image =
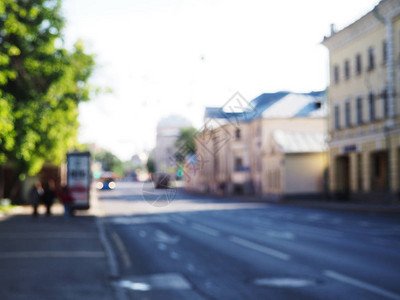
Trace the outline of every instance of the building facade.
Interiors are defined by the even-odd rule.
[[[263,94],[248,103],[249,108],[242,113],[236,113],[223,112],[224,108],[206,108],[205,115],[205,129],[196,141],[197,161],[196,171],[187,177],[187,187],[198,192],[210,192],[223,195],[237,194],[242,195],[254,195],[277,199],[283,198],[289,194],[321,194],[323,190],[323,184],[319,184],[323,178],[326,163],[320,163],[321,159],[318,155],[309,155],[308,163],[320,165],[318,174],[312,173],[304,174],[296,180],[290,177],[292,170],[285,172],[284,164],[288,162],[287,166],[295,166],[298,159],[312,153],[317,153],[325,157],[325,139],[319,139],[320,146],[318,150],[303,149],[298,152],[288,152],[282,148],[278,147],[282,155],[281,159],[272,159],[276,153],[270,151],[273,133],[278,130],[283,130],[287,133],[297,132],[303,137],[308,134],[317,134],[322,135],[326,133],[326,107],[322,106],[325,98],[325,92],[317,92],[306,94],[283,92]],[[273,188],[277,177],[270,175],[276,170],[277,162],[284,185],[279,190]],[[307,177],[308,181],[316,183],[305,187],[302,180]]]
[[[332,30],[330,37],[325,37],[322,43],[329,51],[330,84],[328,90],[329,116],[329,187],[335,197],[355,200],[381,202],[392,201],[398,197],[400,179],[399,174],[400,131],[399,122],[400,107],[399,103],[400,79],[399,75],[400,59],[400,3],[395,0],[383,0],[370,12],[349,26],[337,32]]]

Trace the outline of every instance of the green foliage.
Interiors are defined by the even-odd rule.
[[[71,51],[56,46],[62,39],[62,32],[64,21],[60,13],[61,0],[0,0],[0,163],[10,161],[18,172],[33,175],[40,170],[44,162],[49,161],[57,164],[62,162],[68,149],[77,146],[78,114],[78,103],[89,100],[90,87],[87,82],[94,68],[94,57],[84,52],[82,41],[78,41]]]
[[[111,171],[118,174],[119,175],[123,175],[124,173],[124,165],[122,161],[112,153],[106,150],[102,150],[97,153],[94,154],[93,157],[96,161],[101,162],[103,171]]]
[[[156,169],[155,166],[155,162],[153,158],[154,157],[149,157],[146,164],[147,169],[148,173],[155,173]]]
[[[178,163],[183,161],[186,156],[186,155],[195,154],[196,152],[196,146],[195,139],[198,133],[198,131],[193,127],[186,127],[180,129],[180,134],[176,142],[175,141],[175,145],[178,149],[178,150],[175,157],[178,162]]]

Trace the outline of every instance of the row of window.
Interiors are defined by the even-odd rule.
[[[367,71],[371,71],[375,69],[376,65],[376,55],[375,50],[372,46],[368,49],[367,56],[368,60],[367,61]],[[361,53],[357,53],[355,57],[354,71],[355,75],[360,75],[363,70],[362,57]],[[351,64],[349,59],[344,61],[343,70],[343,76],[345,80],[350,79],[351,75]],[[334,83],[337,84],[340,82],[340,66],[336,64],[333,68],[333,75]],[[384,65],[387,61],[387,42],[383,40],[382,45],[382,57]]]
[[[366,98],[360,96],[355,99],[355,103],[351,103],[353,102],[348,99],[342,107],[344,115],[344,124],[341,123],[341,108],[339,104],[334,106],[334,128],[339,129],[349,127],[356,125],[360,125],[364,124],[368,122],[372,122],[376,121],[380,118],[388,118],[388,94],[386,88],[379,96],[374,93],[370,92]],[[365,108],[368,108],[368,119],[366,120],[363,113]],[[355,108],[355,120],[352,120],[352,108]],[[377,109],[379,109],[379,104],[382,112],[378,118]]]

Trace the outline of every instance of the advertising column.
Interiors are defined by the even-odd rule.
[[[71,192],[74,199],[73,209],[89,209],[90,190],[91,184],[90,159],[90,152],[78,152],[76,153],[71,153],[67,154],[67,184]]]

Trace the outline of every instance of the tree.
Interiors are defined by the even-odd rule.
[[[176,159],[178,163],[182,163],[187,154],[188,155],[197,153],[196,152],[196,146],[195,139],[198,134],[198,131],[193,127],[186,127],[180,129],[180,134],[178,138],[175,143],[175,147],[176,146],[178,150],[175,156]]]
[[[0,0],[0,164],[6,161],[11,164],[21,179],[27,174],[34,175],[40,170],[45,161],[49,161],[58,164],[64,160],[67,150],[77,145],[78,115],[78,103],[89,100],[90,87],[88,81],[95,65],[93,56],[85,53],[82,42],[78,41],[72,50],[68,50],[63,47],[62,32],[64,21],[60,13],[61,0]]]
[[[155,173],[156,169],[155,165],[155,161],[154,161],[153,157],[149,156],[149,157],[146,163],[146,166],[148,173]]]
[[[116,156],[112,153],[104,149],[94,154],[93,157],[95,160],[101,162],[103,171],[111,171],[121,176],[124,175],[125,168],[124,167],[124,163]]]

